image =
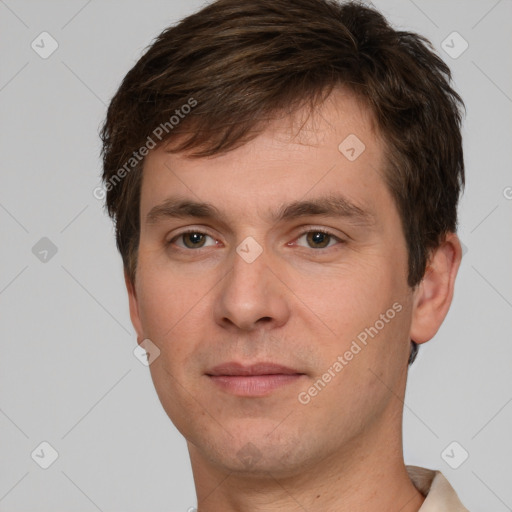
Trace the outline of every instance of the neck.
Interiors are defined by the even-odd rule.
[[[275,511],[286,512],[299,511],[318,512],[326,510],[340,512],[363,510],[367,512],[380,512],[384,510],[399,510],[403,512],[417,512],[425,499],[414,486],[408,476],[403,459],[401,430],[385,429],[383,425],[395,427],[396,422],[384,421],[375,427],[366,429],[357,439],[352,440],[349,447],[335,451],[327,458],[310,466],[304,465],[291,471],[285,476],[270,471],[251,474],[226,471],[214,465],[201,455],[195,446],[188,443],[198,500],[198,512],[271,512]]]

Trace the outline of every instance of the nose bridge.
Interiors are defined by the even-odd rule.
[[[255,241],[246,240],[237,247],[233,260],[232,273],[231,271],[225,291],[228,301],[230,296],[234,299],[238,299],[240,306],[253,309],[262,304],[264,300],[270,284],[269,279],[269,274],[272,275],[269,266],[271,263],[269,255],[258,243],[259,249],[255,246]]]
[[[266,249],[253,238],[249,236],[237,246],[236,251],[232,256],[232,266],[231,270],[223,281],[215,307],[215,315],[217,322],[223,325],[232,324],[241,329],[252,330],[262,323],[272,323],[279,325],[286,321],[288,310],[285,296],[280,289],[280,284],[275,276],[276,270],[272,269],[273,259],[270,251]]]

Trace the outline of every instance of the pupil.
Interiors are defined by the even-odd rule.
[[[320,245],[320,247],[325,247],[328,243],[329,239],[329,235],[326,234],[321,232],[313,232],[309,234],[309,235],[311,242],[316,245]]]
[[[190,244],[186,242],[186,245],[190,246],[195,247],[202,245],[201,242],[203,242],[204,235],[203,235],[199,233],[187,233],[186,236],[185,241],[189,240]]]

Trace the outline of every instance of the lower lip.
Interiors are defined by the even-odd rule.
[[[293,383],[301,378],[304,374],[270,374],[272,375],[232,376],[223,375],[217,376],[208,376],[212,381],[222,389],[237,396],[254,396],[252,397],[264,396],[277,389]]]

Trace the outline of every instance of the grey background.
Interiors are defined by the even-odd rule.
[[[54,1],[0,0],[0,97],[2,185],[0,189],[0,316],[0,511],[52,511],[185,511],[197,503],[185,443],[161,408],[147,368],[132,355],[137,341],[129,319],[120,258],[115,249],[112,224],[93,195],[100,173],[98,129],[108,103],[121,79],[160,30],[202,6],[202,1]],[[512,128],[511,1],[376,1],[375,5],[397,26],[426,35],[453,70],[455,85],[468,106],[464,127],[467,185],[460,209],[460,236],[466,248],[450,313],[436,338],[424,346],[410,372],[405,404],[404,439],[406,463],[441,469],[471,511],[512,511],[512,419],[511,338],[512,298],[512,181],[511,166]],[[442,42],[455,30],[470,44],[467,50],[454,60],[441,48]],[[45,440],[60,454],[48,469],[42,469],[30,455]],[[44,60],[30,46],[46,30],[60,46]],[[466,450],[470,457],[454,470],[440,454],[454,441],[460,444],[447,451],[454,466]],[[49,238],[58,252],[40,253],[49,245],[40,238]],[[460,41],[447,39],[455,50],[461,49]],[[39,449],[40,460],[50,454]]]

